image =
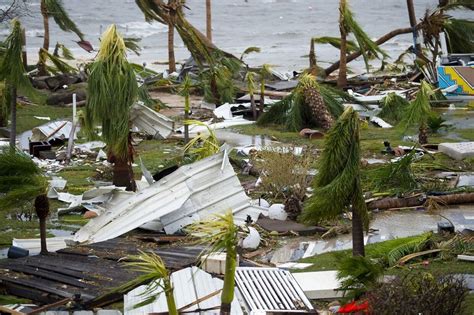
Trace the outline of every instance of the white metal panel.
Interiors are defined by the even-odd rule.
[[[34,141],[45,141],[56,138],[68,139],[72,129],[72,122],[63,120],[64,121],[59,121],[51,122],[41,126],[32,129],[32,133],[31,140]]]
[[[18,247],[29,250],[29,255],[37,255],[40,253],[41,249],[40,239],[20,239],[14,238],[11,245]],[[72,234],[71,236],[46,238],[47,247],[50,252],[55,252],[59,250],[67,247],[67,241],[72,240]]]
[[[244,224],[248,214],[255,222],[260,214],[268,209],[250,205],[250,199],[245,193],[224,151],[215,155],[192,164],[183,166],[171,174],[165,177],[120,203],[112,207],[106,207],[104,212],[98,217],[92,219],[75,234],[74,241],[82,243],[91,243],[103,241],[122,235],[144,224],[157,219],[163,224],[166,233],[171,234],[190,223],[216,213],[222,213],[230,209],[233,211],[236,224]]]
[[[265,312],[284,312],[305,313],[313,310],[312,305],[292,275],[287,271],[276,268],[253,268],[239,267],[236,271],[236,284],[243,299],[250,313]]]
[[[196,267],[191,267],[172,273],[171,279],[174,289],[174,295],[177,308],[179,309],[213,293],[223,288],[223,281],[217,278],[213,278],[210,274]],[[154,302],[146,306],[136,308],[134,307],[149,295],[143,295],[148,286],[141,286],[124,295],[124,315],[136,315],[145,314],[153,312],[165,312],[168,310],[164,294],[160,294]],[[219,309],[198,312],[197,310],[209,309],[220,306],[220,294],[217,294],[195,305],[184,310],[190,314],[219,314]],[[235,296],[231,306],[231,314],[235,315],[239,315],[243,314],[241,307]],[[160,293],[161,289],[157,289],[153,294]]]
[[[160,138],[164,139],[169,137],[173,133],[174,129],[174,121],[171,119],[157,112],[146,106],[142,103],[138,102],[131,108],[130,113],[130,119],[134,127],[135,127],[139,130],[156,138]]]

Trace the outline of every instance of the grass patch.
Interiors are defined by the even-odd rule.
[[[140,143],[136,149],[137,154],[142,160],[146,168],[153,174],[167,167],[178,164],[181,164],[183,153],[183,149],[184,145],[176,141],[170,140],[148,140]],[[139,167],[133,170],[137,174],[142,174]],[[139,164],[139,160],[137,156],[136,164]]]
[[[68,118],[72,119],[72,108],[67,108],[55,106],[43,105],[31,105],[19,104],[17,107],[17,132],[20,133],[25,131],[30,130],[35,127],[48,123],[48,121],[35,118],[34,116],[45,117],[49,117],[52,119],[49,121],[54,121],[59,119]]]
[[[28,304],[32,303],[32,301],[27,299],[24,299],[9,295],[0,294],[0,305],[20,304]]]

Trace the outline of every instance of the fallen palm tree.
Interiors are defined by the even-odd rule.
[[[387,209],[398,209],[416,207],[425,205],[426,201],[431,197],[423,195],[417,195],[412,197],[402,198],[385,198],[378,200],[372,201],[367,204],[368,209],[378,209],[382,210]],[[446,205],[450,205],[467,204],[474,203],[474,193],[469,193],[451,194],[436,196],[436,201],[441,204]]]

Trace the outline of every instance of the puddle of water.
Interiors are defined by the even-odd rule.
[[[231,146],[236,147],[240,147],[252,145],[253,146],[271,146],[279,143],[270,139],[266,136],[260,135],[249,135],[241,134],[234,132],[220,129],[215,131],[218,139],[225,142]]]
[[[65,230],[57,229],[48,229],[47,231],[56,237],[61,237],[70,236],[75,232]]]

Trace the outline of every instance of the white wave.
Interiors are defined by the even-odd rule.
[[[123,34],[128,37],[135,37],[142,38],[151,36],[159,33],[163,33],[167,31],[167,27],[161,23],[157,23],[137,22],[130,22],[124,23],[118,25],[118,26]]]

